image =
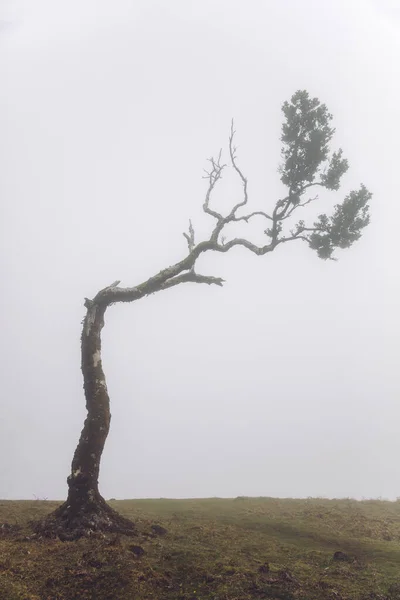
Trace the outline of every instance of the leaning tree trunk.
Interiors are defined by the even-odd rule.
[[[47,535],[58,535],[62,538],[73,539],[99,531],[119,532],[129,534],[134,532],[134,524],[120,515],[109,506],[99,492],[98,483],[100,462],[105,443],[109,432],[111,418],[109,397],[101,357],[101,332],[104,325],[104,316],[108,303],[99,303],[86,299],[85,304],[87,311],[83,324],[81,340],[82,367],[87,414],[78,444],[74,454],[70,474],[67,480],[68,486],[68,496],[66,501],[44,521],[38,525],[37,530]]]
[[[200,253],[210,249],[217,249],[214,242],[203,242],[193,249],[185,259],[162,271],[139,286],[131,288],[118,288],[119,280],[100,291],[93,300],[85,299],[86,315],[84,319],[81,340],[82,366],[87,413],[82,432],[72,461],[71,472],[67,480],[68,486],[68,496],[66,502],[44,519],[32,525],[37,534],[52,537],[57,536],[61,539],[72,540],[98,532],[113,532],[131,535],[135,532],[133,523],[120,515],[109,506],[99,492],[98,483],[100,460],[109,431],[111,418],[109,397],[101,359],[101,332],[104,325],[104,317],[107,307],[117,302],[132,302],[150,294],[187,282],[212,284],[221,286],[223,282],[221,278],[200,275],[194,272],[193,266]]]
[[[93,300],[85,299],[86,315],[84,319],[81,339],[82,367],[87,414],[78,445],[75,451],[68,480],[68,498],[62,505],[44,519],[32,525],[37,534],[52,537],[57,536],[61,539],[71,540],[97,532],[112,532],[132,535],[135,531],[133,523],[120,515],[109,506],[99,492],[98,485],[99,470],[102,453],[109,431],[111,418],[109,397],[101,359],[101,332],[104,325],[104,317],[107,307],[117,302],[132,302],[153,293],[188,282],[222,285],[223,279],[214,277],[198,275],[192,270],[182,274],[183,270],[192,269],[194,263],[199,254],[213,246],[207,243],[198,245],[184,260],[162,271],[139,286],[131,288],[119,288],[119,280],[99,292]]]

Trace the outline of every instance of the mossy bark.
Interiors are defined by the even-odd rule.
[[[124,518],[109,507],[99,491],[98,482],[101,457],[109,431],[111,418],[109,397],[101,357],[101,332],[104,325],[104,315],[108,304],[87,300],[85,304],[87,311],[84,321],[81,339],[82,367],[87,414],[78,444],[73,457],[70,474],[67,480],[68,486],[68,496],[65,502],[42,522],[34,526],[37,532],[49,536],[58,536],[65,539],[74,539],[100,531],[117,532],[131,534],[135,531],[132,522]]]

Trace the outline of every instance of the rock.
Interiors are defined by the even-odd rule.
[[[129,547],[128,545],[128,550],[131,552],[136,556],[142,556],[145,554],[145,550],[140,546],[134,545],[130,545]]]
[[[269,563],[265,563],[259,567],[258,570],[261,573],[268,573],[270,570]]]
[[[351,560],[349,556],[345,553],[341,551],[336,551],[333,556],[333,560],[346,562],[350,562]]]
[[[105,564],[105,563],[101,561],[94,558],[90,559],[87,561],[88,566],[98,569],[101,569]]]
[[[63,542],[71,542],[76,540],[77,539],[75,535],[73,533],[61,532],[58,535],[58,539]]]
[[[163,535],[167,534],[167,530],[161,526],[159,525],[152,525],[151,528],[154,534],[155,533],[157,535]]]

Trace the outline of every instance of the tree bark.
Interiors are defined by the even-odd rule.
[[[120,515],[109,506],[99,492],[98,482],[101,457],[109,431],[111,418],[109,397],[101,357],[101,334],[104,324],[104,317],[107,307],[116,302],[132,302],[150,294],[187,282],[203,283],[221,286],[223,282],[221,278],[199,275],[193,271],[181,273],[185,269],[192,266],[199,253],[197,248],[189,257],[156,275],[137,287],[129,288],[118,288],[118,281],[98,292],[93,300],[85,299],[86,315],[84,319],[81,337],[81,367],[83,375],[87,414],[78,444],[73,457],[70,474],[67,479],[68,487],[68,496],[66,501],[57,509],[44,519],[33,524],[33,528],[36,533],[47,537],[58,537],[64,540],[72,540],[98,532],[110,532],[131,535],[135,533],[134,523]]]
[[[104,316],[107,306],[99,304],[86,300],[87,313],[84,320],[81,338],[81,366],[83,375],[87,414],[78,444],[73,457],[71,468],[71,473],[67,480],[69,489],[67,501],[72,513],[79,511],[84,507],[97,502],[100,497],[98,486],[98,482],[100,462],[106,439],[109,432],[111,418],[109,397],[101,357],[101,332],[104,325]]]
[[[101,332],[104,325],[104,316],[108,302],[99,303],[86,299],[85,304],[87,311],[83,324],[81,339],[81,364],[86,402],[87,414],[78,444],[73,457],[70,474],[67,479],[68,487],[68,498],[57,510],[35,526],[36,532],[50,537],[57,536],[64,540],[71,540],[90,535],[97,531],[117,532],[131,535],[135,533],[134,524],[120,515],[109,506],[99,492],[98,482],[101,457],[109,431],[111,418],[109,397],[101,357]]]

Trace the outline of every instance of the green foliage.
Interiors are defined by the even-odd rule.
[[[296,207],[311,202],[312,197],[302,204],[302,196],[314,186],[333,191],[339,190],[342,178],[349,168],[348,162],[343,156],[342,148],[330,154],[330,143],[335,132],[331,125],[332,117],[325,104],[321,104],[317,98],[311,98],[305,90],[299,90],[292,96],[291,101],[283,104],[282,109],[285,119],[282,128],[281,140],[283,144],[282,151],[283,163],[280,168],[282,183],[288,187],[288,197],[278,202],[274,213],[276,221],[273,227],[265,232],[271,237],[279,235],[282,229],[282,221],[292,214]],[[347,248],[360,238],[363,228],[367,226],[370,220],[368,203],[372,195],[362,184],[359,190],[350,192],[341,204],[337,204],[332,215],[321,214],[312,227],[306,225],[304,221],[298,221],[294,236],[308,241],[310,247],[315,250],[321,259],[331,259],[335,248]]]
[[[338,191],[339,190],[341,177],[346,173],[349,167],[347,159],[342,159],[342,148],[338,152],[334,152],[330,160],[329,165],[325,173],[321,173],[321,182],[326,189]]]
[[[311,234],[309,244],[311,248],[316,250],[320,258],[325,259],[331,258],[333,252],[336,247],[344,249],[350,247],[352,243],[360,238],[362,229],[368,225],[370,221],[368,209],[368,202],[372,195],[363,185],[360,190],[351,192],[345,199],[342,204],[337,204],[333,215],[329,217],[325,214],[319,215],[318,221],[313,224],[319,230]]]
[[[335,130],[329,126],[333,116],[328,112],[327,107],[316,98],[311,99],[306,91],[299,90],[292,97],[290,102],[284,102],[282,110],[287,120],[283,123],[281,140],[283,142],[282,155],[285,161],[281,169],[281,181],[290,188],[292,193],[297,193],[308,183],[314,182],[321,164],[328,160],[329,144]]]

